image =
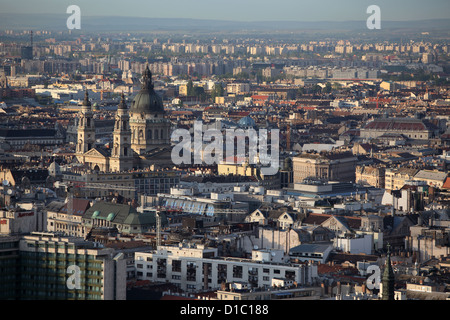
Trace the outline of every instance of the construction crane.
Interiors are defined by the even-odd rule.
[[[157,212],[156,210],[156,249],[161,246],[161,217],[159,209]]]

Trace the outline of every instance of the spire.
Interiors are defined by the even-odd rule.
[[[121,94],[121,100],[118,106],[118,109],[126,110],[127,108],[126,102],[125,100],[125,96],[123,92]]]
[[[87,88],[85,91],[85,95],[83,103],[83,106],[91,106],[91,102],[89,100],[88,91]]]
[[[388,251],[387,252],[387,256],[386,260],[385,267],[382,278],[382,300],[394,300],[394,290],[395,278],[391,263],[390,255],[391,255],[390,249],[390,245],[388,242],[387,247]]]
[[[146,89],[144,90],[150,89],[153,87],[152,80],[152,75],[147,62],[146,67],[142,75],[142,81],[141,79],[142,85],[142,89]]]

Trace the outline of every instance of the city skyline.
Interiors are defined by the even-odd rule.
[[[0,0],[0,257],[0,300],[177,300],[164,315],[220,316],[224,315],[275,316],[286,310],[302,310],[301,301],[314,310],[310,301],[450,300],[450,34],[449,1],[330,1],[205,0],[160,2],[152,1],[20,0],[8,3]]]

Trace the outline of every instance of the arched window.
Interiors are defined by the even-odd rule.
[[[164,136],[163,132],[163,129],[161,129],[160,133],[160,137],[162,140]]]
[[[156,128],[155,133],[155,139],[159,139],[158,136],[158,131]]]
[[[148,139],[152,139],[152,130],[150,130],[152,129],[148,130]]]

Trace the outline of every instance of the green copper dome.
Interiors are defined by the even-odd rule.
[[[147,65],[147,67],[142,76],[142,85],[141,89],[138,93],[133,100],[131,105],[130,112],[135,113],[142,113],[146,114],[157,113],[164,113],[164,110],[162,100],[159,96],[154,90],[152,82],[152,75]]]

